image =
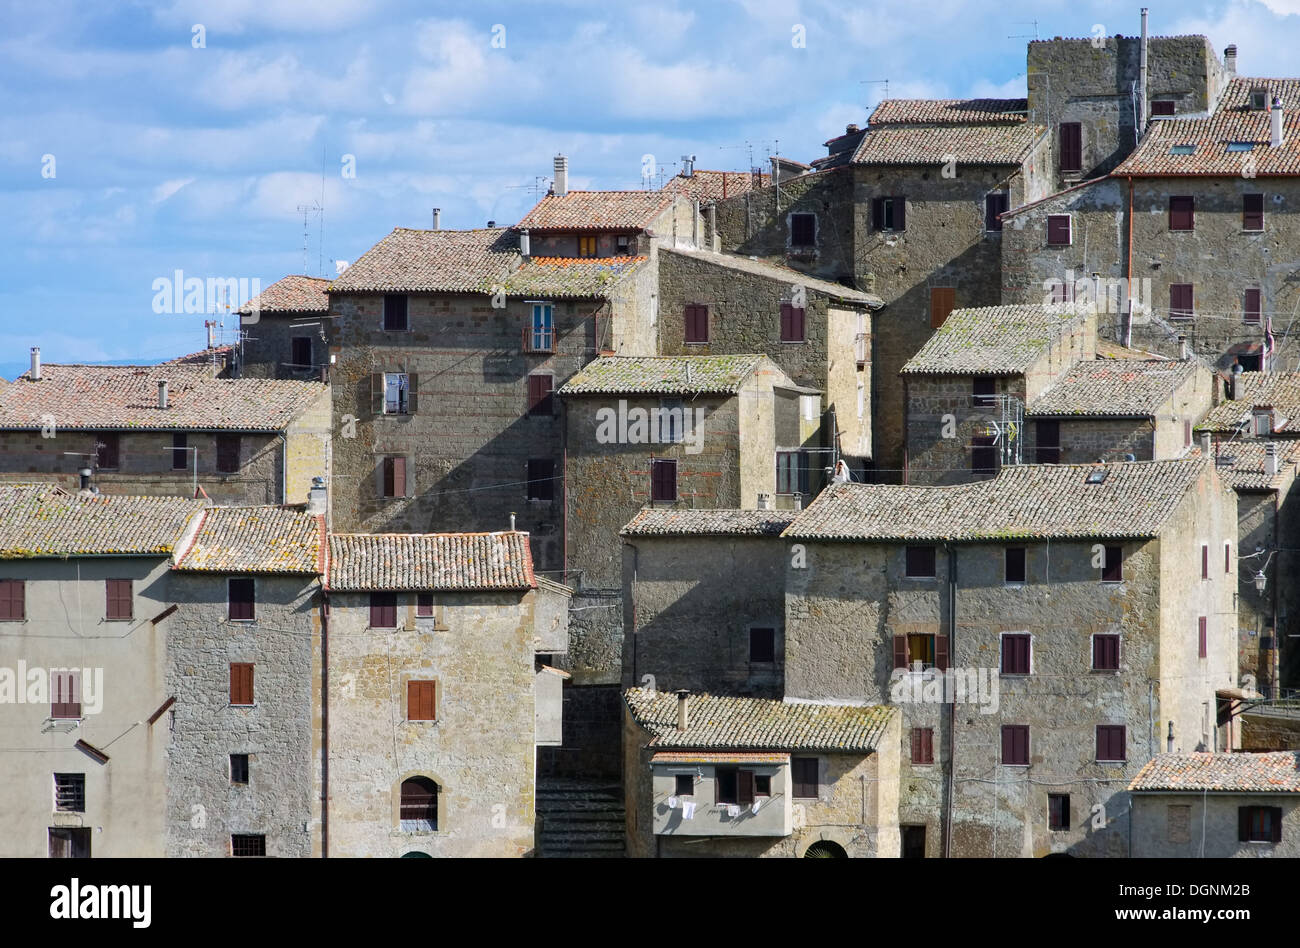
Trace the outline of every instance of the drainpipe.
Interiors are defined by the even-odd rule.
[[[321,777],[321,858],[328,858],[329,764],[329,660],[328,633],[330,608],[328,593],[322,582],[321,626]]]
[[[909,483],[909,452],[908,448],[909,438],[909,388],[908,379],[904,375],[903,380],[904,410],[903,419],[904,424],[903,431],[903,458],[902,483],[905,485]],[[877,373],[872,371],[873,385]],[[873,396],[873,416],[874,414],[875,399]],[[873,443],[873,454],[877,449]]]
[[[1128,179],[1128,202],[1127,225],[1128,235],[1126,253],[1127,310],[1122,335],[1123,344],[1126,348],[1131,345],[1131,339],[1133,316],[1132,244],[1133,210],[1133,180],[1131,175]]]
[[[287,504],[287,479],[288,445],[287,434],[284,430],[280,432],[281,448],[281,478],[279,504]],[[197,457],[195,465],[197,475]]]
[[[1281,557],[1284,551],[1279,550],[1278,555],[1279,565],[1274,574],[1272,601],[1273,638],[1272,651],[1271,697],[1277,698],[1281,697],[1280,684],[1280,645],[1279,602],[1280,577],[1284,575],[1281,569]],[[1274,491],[1274,516],[1273,535],[1275,544],[1279,538],[1280,521],[1278,501],[1279,494]]]
[[[951,858],[952,826],[955,783],[955,753],[956,701],[947,702],[948,714],[948,755],[947,796],[943,829],[943,858]],[[955,646],[957,574],[957,551],[951,544],[945,544],[948,554],[948,661],[951,668],[956,653]]]

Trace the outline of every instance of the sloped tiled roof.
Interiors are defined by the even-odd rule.
[[[1300,174],[1300,98],[1283,99],[1283,144],[1276,148],[1270,146],[1270,115],[1268,110],[1258,111],[1219,110],[1207,118],[1165,119],[1153,122],[1137,148],[1111,173],[1116,176],[1210,175],[1236,177],[1248,170],[1256,177]],[[1255,143],[1251,151],[1228,152],[1229,142]],[[1192,154],[1172,154],[1175,145],[1194,145]]]
[[[975,541],[1046,538],[1150,538],[1158,536],[1163,525],[1212,462],[1195,456],[1181,460],[1080,465],[1012,465],[1003,468],[994,479],[952,486],[932,487],[844,483],[830,485],[800,514],[782,536],[791,539],[894,541]],[[1103,469],[1107,472],[1102,483],[1087,483],[1088,474]]]
[[[1196,371],[1194,362],[1172,360],[1100,359],[1080,362],[1025,408],[1026,416],[1150,417]]]
[[[178,570],[229,573],[271,573],[316,574],[323,572],[324,518],[297,508],[265,505],[245,507],[216,507],[205,510],[193,539],[182,553],[176,566]]]
[[[1278,489],[1296,474],[1296,465],[1300,463],[1300,440],[1277,440],[1278,474],[1270,476],[1265,473],[1264,466],[1266,440],[1253,438],[1234,440],[1221,441],[1212,455],[1220,478],[1227,486],[1239,491],[1268,491]]]
[[[493,533],[395,534],[330,534],[329,589],[341,591],[500,590],[524,590],[535,585],[528,534],[520,532]]]
[[[516,227],[533,231],[558,230],[641,230],[646,228],[673,202],[674,194],[666,191],[569,191],[563,196],[549,194],[542,198]]]
[[[489,292],[522,262],[518,248],[518,233],[508,228],[469,230],[422,230],[395,228],[328,285],[328,292]]]
[[[215,346],[209,349],[202,350],[159,363],[165,366],[176,365],[202,367],[208,375],[212,375],[225,369],[234,352],[235,347],[231,345]]]
[[[852,163],[856,165],[942,165],[953,159],[960,164],[1019,165],[1046,130],[1041,126],[1020,123],[1012,125],[889,125],[869,129],[854,154]]]
[[[1236,382],[1236,398],[1224,401],[1211,410],[1197,426],[1198,430],[1206,429],[1219,432],[1230,433],[1249,424],[1253,405],[1270,405],[1285,421],[1276,430],[1286,436],[1293,437],[1300,433],[1300,372],[1243,372]]]
[[[1300,78],[1269,78],[1235,77],[1228,83],[1220,97],[1216,110],[1219,113],[1252,111],[1250,101],[1252,91],[1262,88],[1267,90],[1267,103],[1270,107],[1274,96],[1281,97],[1285,109],[1297,107],[1300,103]]]
[[[688,698],[688,728],[679,732],[676,694],[635,688],[624,691],[624,700],[635,722],[651,734],[649,748],[699,748],[770,750],[874,751],[898,710],[883,706],[856,706],[789,703],[778,700],[698,694]]]
[[[716,253],[685,248],[672,248],[662,247],[658,253],[678,255],[706,263],[766,278],[788,282],[792,285],[801,285],[809,291],[825,295],[835,300],[864,304],[877,310],[885,305],[879,296],[829,281],[816,278],[792,269],[765,261],[728,253]]]
[[[796,512],[787,510],[695,509],[643,508],[619,533],[624,536],[719,536],[730,535],[753,536],[779,536],[794,520]]]
[[[1131,791],[1229,791],[1247,793],[1300,793],[1300,751],[1282,751],[1267,753],[1199,753],[1159,754],[1145,764],[1127,788]]]
[[[301,275],[289,275],[274,283],[261,293],[240,307],[239,313],[244,314],[256,311],[265,313],[288,312],[328,312],[328,298],[325,291],[331,280]]]
[[[632,394],[653,395],[698,394],[735,394],[764,359],[760,354],[713,356],[631,357],[605,357],[597,359],[578,371],[559,391],[560,395]]]
[[[1085,308],[1066,303],[1006,305],[953,310],[942,325],[911,360],[901,369],[902,374],[957,375],[972,374],[1017,374],[1028,368],[1060,337],[1086,317]]]
[[[41,379],[33,383],[28,372],[0,392],[0,428],[39,429],[48,415],[58,428],[117,430],[142,429],[194,430],[279,431],[329,390],[323,383],[289,380],[212,378],[210,366],[177,364],[161,366],[46,365],[41,366]],[[161,380],[169,381],[169,408],[158,408],[157,384]]]
[[[548,298],[582,298],[603,297],[613,292],[622,279],[641,269],[648,259],[645,255],[601,258],[559,258],[533,257],[500,283],[507,295],[540,296]]]
[[[869,120],[869,128],[888,124],[967,125],[992,124],[1024,124],[1027,120],[1027,98],[998,99],[984,98],[980,99],[888,99],[881,102],[873,112]]]
[[[702,204],[710,203],[743,194],[753,189],[753,175],[749,172],[735,172],[703,170],[697,170],[689,177],[685,177],[680,174],[668,180],[661,190],[665,192],[680,194],[693,199],[699,199]],[[760,187],[769,186],[771,179],[771,174],[762,173]]]
[[[0,488],[0,558],[11,559],[79,555],[170,555],[191,517],[204,506],[200,501],[171,497],[143,497],[71,493],[46,485],[22,485]]]

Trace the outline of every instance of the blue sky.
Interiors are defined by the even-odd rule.
[[[103,3],[0,0],[0,235],[0,374],[9,377],[36,344],[46,361],[157,360],[203,347],[203,314],[155,314],[153,281],[174,275],[271,281],[303,269],[303,205],[324,204],[324,220],[310,212],[308,273],[334,275],[333,260],[353,260],[395,226],[429,227],[431,207],[441,207],[444,228],[515,223],[533,202],[533,179],[549,176],[556,152],[569,155],[571,188],[639,188],[643,154],[672,175],[682,154],[696,154],[700,168],[742,169],[774,150],[805,162],[825,153],[820,143],[865,117],[887,88],[891,97],[1023,95],[1026,33],[1086,37],[1099,22],[1107,34],[1139,32],[1139,4],[1007,0],[996,5],[959,0],[650,2],[628,4],[566,0],[459,3],[393,0],[186,0]],[[1242,75],[1300,74],[1300,0],[1149,3],[1153,34],[1207,33],[1218,50],[1235,41]],[[354,157],[355,177],[343,175],[346,155]],[[793,43],[799,25],[807,39],[802,49]]]

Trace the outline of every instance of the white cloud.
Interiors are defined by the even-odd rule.
[[[166,181],[155,188],[151,199],[152,203],[156,204],[164,202],[194,180],[193,176],[188,178],[174,179]]]

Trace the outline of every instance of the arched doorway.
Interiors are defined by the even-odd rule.
[[[430,854],[420,851],[411,851],[403,854],[400,858],[432,858]]]
[[[847,854],[843,847],[831,840],[819,840],[808,847],[804,854],[804,858],[847,858]]]
[[[401,785],[400,827],[403,832],[435,832],[438,827],[437,821],[438,787],[431,779],[421,776],[416,776],[404,780]]]

